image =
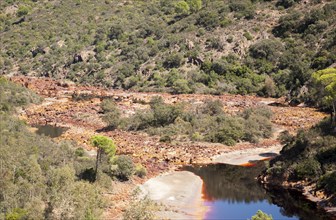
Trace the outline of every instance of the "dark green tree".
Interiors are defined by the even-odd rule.
[[[95,179],[97,178],[97,174],[99,163],[101,162],[101,158],[103,153],[107,154],[110,159],[112,159],[115,155],[117,146],[115,144],[110,138],[100,135],[96,135],[91,138],[92,145],[97,148],[96,164],[95,169]]]
[[[192,13],[199,11],[202,7],[202,0],[186,0],[186,1],[188,4]]]
[[[175,4],[175,9],[176,13],[180,14],[181,15],[188,15],[190,12],[190,8],[187,2],[183,1],[180,1]]]
[[[256,214],[257,215],[252,216],[251,220],[273,220],[272,216],[265,213],[260,210],[258,210]]]
[[[332,108],[331,115],[331,119],[333,124],[335,123],[336,113],[336,68],[329,68],[315,72],[312,76],[316,83],[324,88],[323,98],[324,104]]]

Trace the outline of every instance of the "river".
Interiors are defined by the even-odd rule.
[[[228,219],[232,220],[245,219],[250,219],[259,209],[266,213],[272,215],[273,219],[279,219],[283,220],[290,219],[306,219],[312,220],[329,219],[324,212],[317,209],[315,204],[307,200],[297,192],[280,189],[265,190],[258,182],[256,178],[265,168],[265,162],[261,161],[249,166],[239,166],[223,164],[200,166],[188,166],[183,169],[190,171],[199,176],[203,181],[203,197],[204,205],[209,207],[204,219]]]

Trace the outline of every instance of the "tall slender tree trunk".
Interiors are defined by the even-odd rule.
[[[333,109],[332,122],[332,126],[336,125],[335,124],[336,110],[335,102],[333,102]]]
[[[334,124],[333,123],[333,111],[330,111],[330,125]]]
[[[99,162],[101,155],[100,157],[101,151],[100,147],[99,149],[98,147],[96,159],[95,173],[94,180],[98,179],[97,178],[97,175]]]

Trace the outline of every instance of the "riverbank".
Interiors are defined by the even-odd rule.
[[[219,163],[235,165],[245,165],[252,164],[256,161],[267,160],[276,156],[279,155],[281,150],[283,146],[279,144],[265,148],[259,148],[261,147],[250,149],[238,150],[219,155],[214,156],[213,159],[214,163]]]
[[[156,217],[159,219],[203,219],[206,210],[203,205],[202,194],[202,190],[203,182],[200,177],[190,172],[184,171],[176,171],[169,173],[160,175],[149,180],[139,187],[142,192],[142,196],[147,196],[153,201],[167,207],[165,210],[161,210],[156,213]]]

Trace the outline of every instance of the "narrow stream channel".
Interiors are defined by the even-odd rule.
[[[204,219],[239,220],[243,220],[250,219],[259,210],[272,215],[273,219],[305,219],[314,220],[329,219],[326,214],[316,208],[315,204],[307,200],[297,192],[277,189],[267,191],[257,182],[256,178],[262,171],[265,167],[265,163],[262,160],[253,166],[247,167],[223,164],[209,165],[203,166],[185,167],[184,170],[190,171],[201,177],[204,181],[203,192],[204,205],[209,208],[207,213]]]

